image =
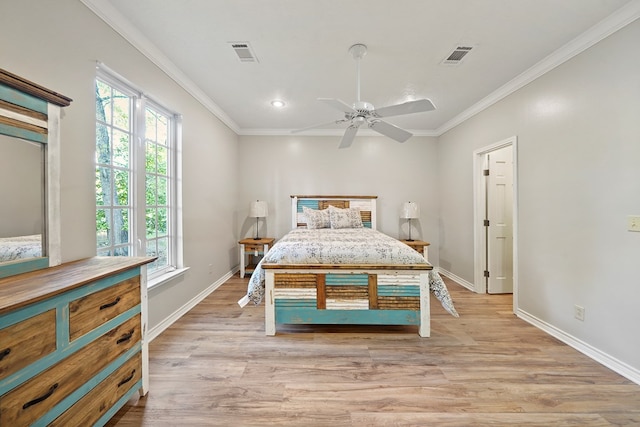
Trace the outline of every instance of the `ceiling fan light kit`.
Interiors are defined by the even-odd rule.
[[[367,127],[398,142],[404,142],[413,135],[409,132],[379,118],[431,111],[436,108],[429,99],[421,99],[375,109],[373,104],[360,100],[360,60],[367,54],[367,47],[363,44],[354,44],[348,49],[356,62],[356,75],[357,97],[356,102],[350,105],[339,99],[329,98],[319,98],[318,100],[344,113],[344,118],[321,124],[311,126],[293,131],[294,133],[334,124],[349,123],[338,148],[346,148],[351,145],[356,135],[358,128],[366,123]]]

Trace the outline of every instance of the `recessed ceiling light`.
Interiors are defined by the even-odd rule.
[[[278,108],[282,108],[285,106],[285,102],[281,100],[273,100],[272,102],[271,100],[271,105],[274,107]]]

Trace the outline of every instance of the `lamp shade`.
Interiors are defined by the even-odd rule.
[[[420,214],[420,211],[419,206],[416,202],[412,202],[408,201],[410,202],[404,202],[401,211],[401,218],[410,219],[412,219],[419,218]]]
[[[268,205],[266,201],[256,200],[258,201],[251,202],[249,216],[257,218],[266,217],[268,216]]]

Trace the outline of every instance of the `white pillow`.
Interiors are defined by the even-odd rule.
[[[322,210],[317,210],[313,209],[303,206],[303,212],[306,218],[307,229],[312,229],[329,228],[330,226],[329,212],[326,209]]]
[[[328,209],[329,213],[330,225],[332,229],[355,228],[363,228],[363,225],[359,209],[355,208],[340,209],[330,205]]]

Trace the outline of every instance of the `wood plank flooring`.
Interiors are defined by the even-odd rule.
[[[419,338],[416,326],[279,326],[276,337],[264,336],[264,305],[241,308],[235,302],[245,294],[247,280],[235,276],[150,343],[150,394],[144,398],[134,398],[111,419],[110,426],[429,426],[640,426],[640,387],[514,316],[511,307],[511,295],[477,295],[444,278],[461,317],[457,319],[446,313],[432,296],[432,338]]]

